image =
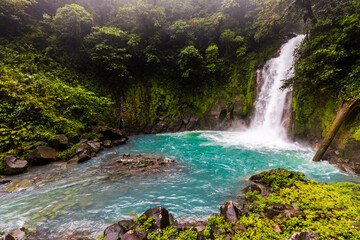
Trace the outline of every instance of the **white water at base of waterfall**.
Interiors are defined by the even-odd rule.
[[[294,65],[294,52],[304,39],[305,35],[299,35],[296,37],[291,39],[281,47],[280,56],[270,59],[258,73],[264,79],[259,93],[255,102],[253,118],[249,127],[243,131],[239,132],[223,132],[227,135],[217,139],[216,140],[229,145],[239,145],[254,149],[268,148],[279,149],[295,149],[303,147],[292,142],[288,139],[286,130],[284,127],[284,123],[283,114],[285,110],[289,110],[290,104],[286,104],[286,97],[292,92],[289,88],[282,90],[283,81],[294,76],[293,63]]]

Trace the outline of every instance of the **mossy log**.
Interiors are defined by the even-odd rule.
[[[328,148],[332,142],[342,124],[346,119],[347,117],[351,112],[358,104],[360,102],[358,98],[356,98],[342,104],[339,109],[337,113],[336,117],[325,137],[312,160],[315,161],[320,161]]]

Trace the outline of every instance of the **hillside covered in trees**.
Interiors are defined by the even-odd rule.
[[[0,47],[1,95],[0,152],[22,155],[26,147],[38,141],[47,141],[59,134],[65,134],[73,141],[78,141],[83,134],[91,132],[92,126],[102,124],[109,125],[131,132],[159,132],[203,128],[212,128],[224,119],[246,119],[251,115],[255,92],[254,71],[273,55],[282,43],[293,33],[303,33],[308,35],[299,51],[295,77],[286,82],[284,87],[294,87],[294,135],[307,140],[320,139],[329,128],[341,103],[359,97],[359,0],[314,1],[310,0],[281,1],[225,0],[192,1],[166,0],[133,1],[87,0],[9,0],[1,0],[0,5]],[[203,121],[216,104],[221,105],[220,117],[211,122]],[[352,120],[346,132],[351,132],[350,140],[359,140],[358,126]]]

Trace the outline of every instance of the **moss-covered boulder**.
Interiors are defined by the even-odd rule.
[[[55,160],[60,154],[61,153],[52,148],[45,146],[37,146],[35,150],[28,155],[26,159],[30,164],[37,165],[46,164],[51,162]]]
[[[273,188],[275,190],[281,187],[290,186],[295,182],[298,181],[303,181],[305,178],[305,174],[301,173],[290,171],[286,169],[278,168],[280,169],[276,169],[268,171],[263,172],[255,175],[250,178],[251,181],[257,183],[264,185],[264,186]]]

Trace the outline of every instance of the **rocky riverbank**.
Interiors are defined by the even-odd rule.
[[[230,201],[220,206],[220,215],[215,214],[206,221],[188,222],[178,222],[166,209],[159,207],[149,209],[137,218],[128,220],[123,220],[106,228],[99,240],[140,240],[183,239],[189,240],[212,239],[280,239],[295,240],[326,239],[358,239],[360,235],[360,216],[359,199],[360,186],[348,183],[330,184],[323,184],[310,180],[306,180],[303,174],[289,171],[284,168],[261,173],[250,178],[253,183],[243,190],[245,194],[241,196],[235,201]]]
[[[21,149],[0,155],[0,174],[7,175],[12,175],[25,172],[29,167],[34,166],[48,164],[55,161],[68,161],[72,163],[80,163],[89,160],[102,150],[108,148],[126,143],[128,139],[120,130],[114,128],[103,126],[98,127],[94,127],[92,132],[83,136],[78,143],[71,142],[66,135],[59,135],[52,138],[47,142],[38,142],[29,146],[25,149]]]
[[[306,180],[304,174],[293,172],[283,169],[275,169],[255,175],[250,178],[251,183],[243,190],[244,194],[233,200],[225,203],[220,208],[219,213],[214,213],[207,221],[180,221],[174,218],[165,208],[157,207],[148,210],[135,219],[122,220],[107,227],[97,240],[155,240],[170,239],[189,240],[212,239],[280,239],[295,240],[326,239],[360,239],[360,186],[352,183],[339,183],[323,184],[310,180]],[[149,166],[172,164],[173,162],[165,159],[151,158],[141,158],[141,156],[130,156],[126,154],[119,158],[114,158],[114,164],[125,165],[129,169],[138,169],[145,160]],[[48,239],[39,232],[22,228],[7,234],[5,239],[29,240],[36,239]],[[59,239],[65,240],[94,240],[85,233],[73,233],[62,234]],[[132,164],[123,163],[136,160]]]

